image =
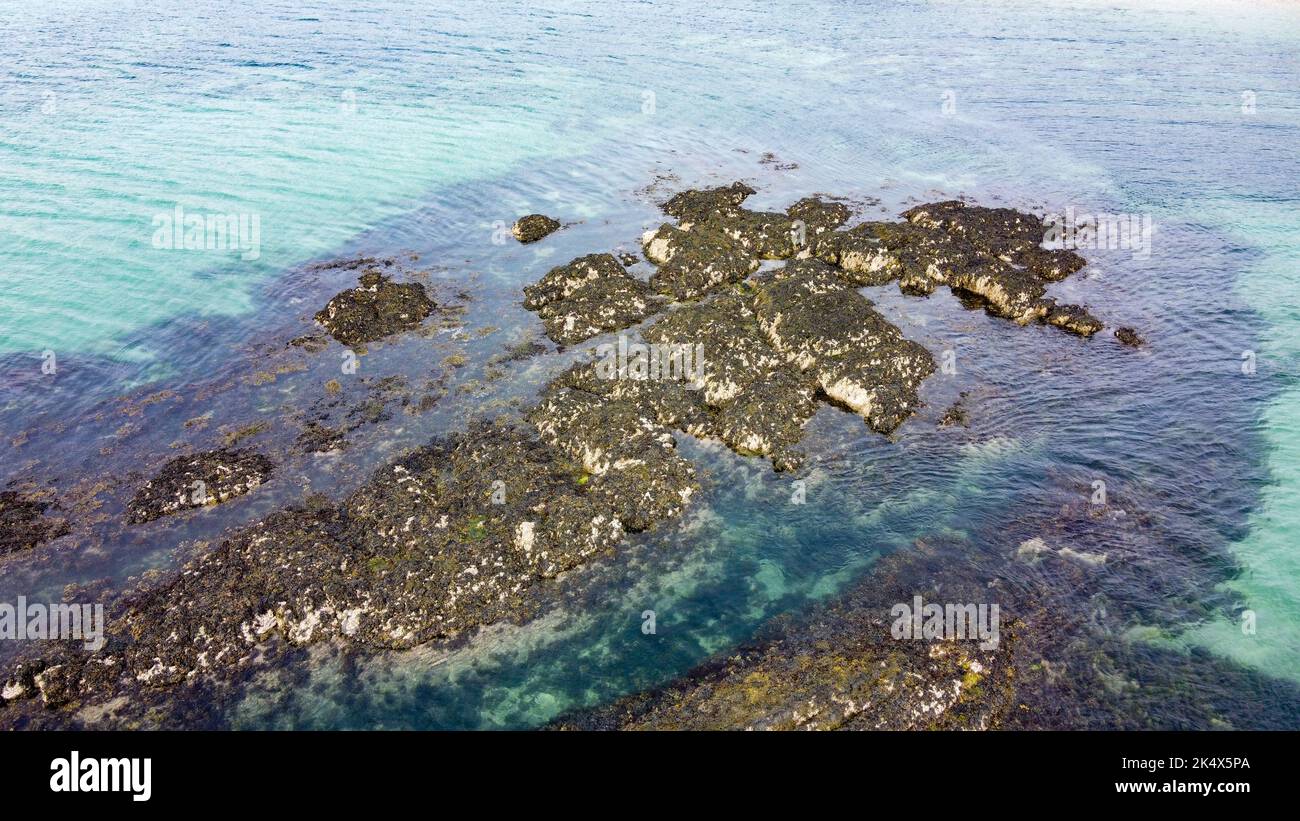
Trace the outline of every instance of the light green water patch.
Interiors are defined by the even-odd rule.
[[[53,351],[93,353],[127,361],[140,355],[122,347],[121,337],[189,311],[212,316],[244,314],[253,308],[251,286],[291,265],[332,251],[372,226],[413,209],[435,188],[502,174],[524,161],[572,152],[590,137],[580,130],[557,136],[538,112],[494,112],[494,102],[452,94],[423,99],[372,99],[355,77],[356,89],[311,91],[270,85],[230,94],[142,94],[117,103],[67,102],[47,113],[35,109],[0,127],[0,164],[9,180],[0,203],[0,255],[6,287],[0,295],[0,353]],[[173,219],[178,206],[186,217],[234,216],[246,220],[238,242],[228,237],[214,248],[168,248],[167,219]]]
[[[1276,380],[1280,390],[1260,416],[1259,426],[1268,449],[1269,484],[1262,489],[1258,504],[1251,518],[1249,535],[1233,546],[1237,558],[1244,567],[1242,574],[1225,586],[1239,594],[1254,617],[1254,633],[1246,621],[1227,618],[1209,621],[1185,633],[1177,643],[1200,646],[1273,675],[1300,680],[1300,412],[1300,288],[1300,228],[1293,209],[1286,205],[1234,202],[1213,204],[1213,224],[1226,225],[1265,255],[1238,282],[1238,292],[1268,323],[1260,351],[1256,352],[1256,373],[1248,378]]]

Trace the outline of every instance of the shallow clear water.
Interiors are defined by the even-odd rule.
[[[834,593],[883,553],[940,538],[1007,557],[1102,481],[1129,521],[1070,532],[1071,542],[1111,559],[1083,583],[1048,566],[1035,582],[1083,613],[1103,607],[1128,641],[1183,653],[1203,647],[1286,688],[1300,675],[1300,461],[1296,179],[1300,179],[1300,11],[1285,3],[782,3],[530,5],[484,10],[471,5],[384,3],[356,12],[325,3],[229,3],[213,13],[116,3],[20,3],[0,21],[0,364],[0,480],[32,482],[81,499],[98,480],[108,486],[85,531],[0,567],[0,594],[48,594],[70,581],[126,578],[173,562],[230,528],[313,491],[342,495],[385,459],[459,423],[487,400],[456,391],[500,345],[538,323],[518,306],[519,288],[575,255],[635,245],[642,228],[663,221],[653,202],[676,188],[746,178],[759,189],[754,206],[781,206],[815,191],[858,198],[865,216],[895,214],[915,201],[967,195],[989,205],[1150,215],[1158,225],[1149,259],[1123,251],[1084,251],[1092,264],[1053,293],[1088,305],[1111,326],[1134,325],[1150,344],[1133,352],[1107,336],[1084,342],[1045,328],[1016,328],[961,309],[946,293],[922,301],[871,288],[868,295],[915,340],[957,355],[958,373],[927,382],[925,411],[888,442],[837,411],[823,410],[809,430],[809,504],[789,505],[789,478],[706,445],[686,445],[717,479],[689,520],[641,537],[616,559],[565,581],[565,601],[531,626],[493,629],[461,650],[309,665],[311,685],[256,693],[229,719],[242,726],[525,726],[665,680],[751,635],[766,619]],[[126,530],[118,522],[122,499],[180,444],[210,446],[229,430],[308,401],[338,369],[337,347],[313,359],[283,352],[285,340],[309,331],[311,313],[350,278],[306,263],[354,253],[402,256],[446,293],[469,287],[468,325],[502,329],[478,341],[395,339],[365,357],[363,375],[430,378],[444,355],[466,348],[472,361],[435,412],[378,422],[342,460],[290,456],[270,487],[208,513]],[[258,252],[156,249],[154,218],[183,210],[258,217]],[[535,247],[493,241],[500,224],[535,210],[577,223]],[[514,368],[494,389],[525,396],[567,359],[551,355]],[[971,430],[936,431],[933,423],[961,390],[971,392]],[[661,630],[651,639],[639,631],[642,610],[656,609]],[[1241,608],[1257,612],[1256,634],[1238,629]],[[261,442],[274,449],[289,435],[279,423]],[[272,383],[247,377],[290,361]],[[41,372],[47,350],[57,357],[57,374]],[[1255,374],[1242,373],[1243,352],[1254,352]],[[209,429],[182,425],[212,411]],[[1156,721],[1182,721],[1173,703]]]

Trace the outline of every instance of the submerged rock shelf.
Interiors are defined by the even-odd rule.
[[[867,223],[841,231],[851,212],[843,204],[807,197],[780,214],[746,211],[740,205],[754,190],[740,184],[677,194],[662,207],[679,221],[646,234],[642,248],[657,270],[645,283],[609,254],[591,254],[557,267],[525,290],[525,307],[538,313],[549,337],[564,346],[649,321],[640,336],[670,353],[697,350],[690,379],[648,378],[633,364],[582,360],[550,381],[521,419],[482,420],[385,465],[339,504],[322,499],[273,513],[235,533],[161,583],[147,584],[117,605],[104,647],[92,654],[73,641],[22,661],[3,679],[4,726],[79,725],[96,721],[127,726],[184,725],[170,700],[185,688],[237,681],[290,649],[328,640],[375,651],[451,640],[492,622],[528,620],[540,608],[545,581],[617,548],[626,535],[680,515],[700,487],[693,464],[678,454],[675,432],[719,440],[741,455],[769,457],[777,470],[797,470],[805,457],[795,447],[821,402],[859,415],[872,430],[888,435],[917,410],[920,384],[936,370],[932,355],[884,318],[857,289],[896,281],[905,293],[928,294],[941,285],[978,299],[990,313],[1021,323],[1043,321],[1086,336],[1102,326],[1085,311],[1044,298],[1046,286],[1084,265],[1078,255],[1039,248],[1042,224],[1030,215],[951,202],[911,209],[903,223]],[[246,493],[274,470],[256,453],[228,450],[175,459],[135,498],[131,521],[139,522]],[[437,308],[418,284],[396,284],[369,270],[356,288],[338,294],[315,318],[339,342],[358,345],[415,328]],[[965,674],[992,661],[961,653],[951,658],[929,657],[936,675]],[[784,266],[760,270],[762,260],[789,260]],[[863,650],[872,665],[892,658]]]

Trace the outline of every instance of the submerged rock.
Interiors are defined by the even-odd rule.
[[[603,333],[629,327],[657,310],[658,306],[646,284],[630,276],[614,256],[606,253],[588,255],[552,269],[537,283],[525,288],[524,307],[537,312],[543,321],[547,336],[559,344],[573,344]]]
[[[1141,347],[1145,342],[1134,329],[1127,327],[1122,327],[1115,330],[1114,335],[1123,344],[1133,347]]]
[[[343,291],[333,297],[322,310],[315,315],[316,321],[339,342],[348,346],[359,345],[416,327],[431,314],[436,306],[419,283],[395,283],[374,269],[361,275],[358,287]]]
[[[886,566],[802,618],[778,617],[763,628],[760,639],[722,653],[664,686],[617,700],[611,704],[562,716],[551,725],[552,729],[619,730],[837,730],[978,729],[999,727],[1014,707],[1016,626],[1000,620],[997,642],[947,638],[896,638],[894,608],[898,602],[913,603],[913,591],[893,589],[878,578],[891,572]],[[967,587],[963,601],[986,602],[988,591]]]
[[[156,476],[139,489],[128,505],[128,521],[133,524],[145,523],[186,509],[215,505],[246,494],[261,485],[273,471],[274,465],[267,457],[252,451],[223,448],[195,455],[177,457],[166,463]]]
[[[537,241],[547,236],[560,228],[562,224],[554,219],[541,214],[530,214],[517,220],[512,227],[512,234],[519,242],[527,244]]]
[[[945,412],[938,422],[938,427],[947,427],[957,425],[964,427],[969,427],[968,413],[964,403],[968,393],[963,391],[958,398]]]
[[[50,518],[45,515],[53,507],[52,503],[27,497],[15,491],[2,491],[0,495],[0,556],[24,551],[71,532],[66,519]]]

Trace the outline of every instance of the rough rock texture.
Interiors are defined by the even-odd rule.
[[[524,308],[537,312],[543,321],[547,336],[559,344],[573,344],[603,333],[628,327],[637,323],[658,309],[658,303],[653,299],[648,286],[629,275],[612,254],[591,254],[550,270],[539,282],[525,288]]]
[[[272,462],[263,455],[247,450],[233,450],[225,448],[193,455],[177,457],[166,463],[156,476],[139,489],[128,505],[128,520],[134,524],[144,523],[182,510],[219,504],[250,492],[267,479],[274,469]]]
[[[799,260],[763,279],[754,303],[758,323],[774,348],[796,367],[813,377],[824,396],[862,416],[876,432],[890,433],[920,405],[917,393],[920,383],[936,369],[933,357],[921,346],[904,338],[900,331],[872,308],[872,303],[826,265],[816,260]]]
[[[46,517],[46,513],[53,507],[52,503],[26,497],[15,491],[2,491],[0,495],[0,556],[11,554],[30,549],[69,532],[69,526],[66,520]]]
[[[647,259],[659,266],[650,279],[651,286],[658,292],[679,300],[697,299],[725,285],[741,281],[758,268],[760,263],[756,254],[737,245],[732,239],[715,230],[691,230],[665,224],[656,231],[647,233],[643,238],[643,248]],[[711,228],[716,228],[717,223],[706,223]]]
[[[805,229],[805,235],[809,244],[814,243],[818,237],[843,225],[851,217],[851,210],[842,203],[825,201],[818,197],[808,197],[799,200],[787,209],[786,214],[793,220],[802,222]]]
[[[361,274],[358,287],[345,290],[336,295],[314,317],[339,343],[350,346],[363,344],[416,327],[431,314],[436,306],[419,283],[395,283],[374,269]]]
[[[1011,209],[970,206],[957,200],[918,206],[904,213],[905,223],[869,222],[820,236],[809,252],[844,271],[856,285],[879,286],[897,280],[902,293],[926,296],[941,286],[948,286],[969,304],[982,306],[991,314],[1022,324],[1041,321],[1082,336],[1091,336],[1104,326],[1081,306],[1059,305],[1045,296],[1047,284],[1058,281],[1081,268],[1086,262],[1072,251],[1042,249],[1044,226],[1038,217]]]
[[[678,454],[674,430],[720,440],[740,454],[769,456],[777,470],[798,468],[801,432],[822,401],[850,410],[887,434],[916,410],[918,386],[935,368],[932,356],[883,318],[857,288],[898,279],[906,292],[927,293],[942,283],[1015,320],[1037,319],[1085,334],[1095,321],[1081,310],[1042,299],[1044,284],[1076,264],[1070,257],[1038,249],[1027,215],[947,203],[909,213],[907,223],[869,223],[842,232],[846,207],[806,198],[782,214],[745,211],[740,205],[753,189],[740,184],[678,194],[663,207],[681,222],[646,236],[646,256],[657,265],[653,288],[683,301],[643,329],[650,345],[688,345],[701,352],[696,382],[639,378],[623,364],[612,374],[597,361],[581,361],[548,383],[522,421],[474,421],[466,432],[432,442],[380,468],[362,487],[336,505],[318,497],[243,528],[160,583],[146,582],[116,608],[105,647],[93,654],[76,645],[36,648],[0,680],[2,726],[77,725],[125,704],[111,721],[131,726],[185,723],[168,715],[172,687],[236,681],[279,654],[326,639],[369,650],[448,641],[480,626],[534,616],[548,580],[618,547],[624,536],[680,514],[699,487],[693,466]],[[614,708],[600,720],[611,726],[954,726],[965,721],[988,727],[1004,704],[999,656],[958,643],[899,642],[882,633],[882,603],[848,597],[822,611],[822,618],[741,655],[719,661],[685,683]],[[552,340],[565,344],[633,325],[665,309],[665,302],[608,254],[593,254],[553,269],[525,291],[525,306],[539,313]],[[216,504],[256,487],[273,468],[267,459],[249,451],[221,450],[173,460],[130,502],[131,521],[145,521],[198,504]],[[358,288],[334,298],[320,320],[340,341],[372,339],[417,324],[433,307],[419,286],[397,286],[369,270]],[[760,257],[789,258],[786,265],[754,275]],[[30,523],[30,507],[0,514]],[[333,443],[332,430],[318,430],[307,437]]]
[[[507,423],[475,423],[468,432],[430,444],[383,467],[343,502],[282,510],[236,532],[215,549],[190,562],[164,584],[133,594],[109,619],[109,641],[97,654],[71,644],[22,663],[3,682],[8,711],[0,717],[7,725],[44,715],[45,708],[101,705],[123,696],[147,710],[150,693],[209,677],[229,680],[256,667],[270,651],[335,639],[366,648],[402,648],[455,636],[470,628],[502,620],[521,620],[532,614],[531,588],[618,545],[627,531],[640,530],[679,513],[697,487],[692,466],[674,453],[672,437],[659,427],[641,432],[631,405],[556,386],[553,402],[534,411],[538,429]]]
[[[736,182],[726,186],[700,190],[691,189],[676,194],[661,206],[664,212],[686,222],[693,222],[707,217],[736,213],[745,199],[756,192],[752,187],[740,182]]]
[[[512,234],[519,242],[527,244],[537,241],[547,236],[560,228],[562,223],[549,217],[539,214],[530,214],[517,220],[512,227]]]

